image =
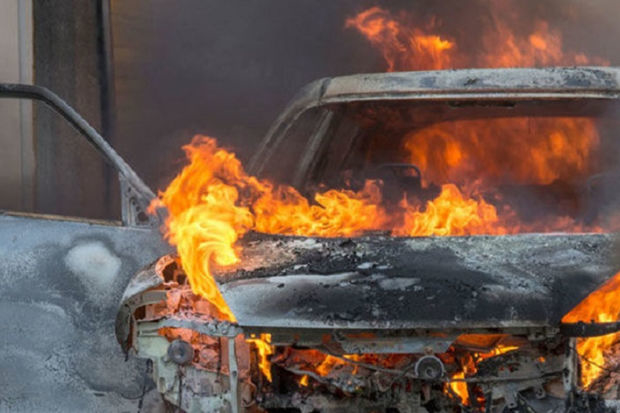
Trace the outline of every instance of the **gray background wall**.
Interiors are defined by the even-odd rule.
[[[19,210],[32,208],[34,181],[34,154],[32,128],[32,105],[28,102],[13,100],[0,100],[0,208]],[[0,81],[32,83],[33,79],[32,40],[32,4],[30,0],[5,0],[0,2]]]

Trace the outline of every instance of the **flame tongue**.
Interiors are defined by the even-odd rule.
[[[195,139],[192,144],[184,146],[189,163],[160,196],[161,204],[167,207],[169,214],[166,233],[171,243],[176,246],[193,291],[213,303],[227,320],[235,319],[220,293],[211,274],[211,266],[213,262],[222,265],[230,265],[236,263],[238,259],[233,247],[238,238],[250,229],[253,223],[251,213],[247,207],[238,206],[239,195],[237,186],[229,183],[242,183],[243,172],[240,162],[230,153],[218,148],[215,141],[211,139]]]
[[[404,223],[393,231],[395,235],[408,236],[424,236],[437,235],[441,236],[454,235],[489,234],[503,234],[507,230],[500,224],[495,206],[486,203],[483,199],[476,200],[465,196],[455,184],[444,184],[440,194],[436,199],[428,202],[424,211],[420,211],[419,206],[409,204],[405,198],[400,204],[404,211]]]
[[[443,184],[439,196],[423,205],[405,198],[397,205],[388,209],[384,204],[380,182],[368,180],[360,191],[331,189],[314,195],[314,205],[291,186],[278,186],[266,180],[261,180],[247,174],[234,154],[219,147],[213,138],[198,136],[184,148],[190,162],[161,195],[158,203],[168,208],[169,216],[166,225],[168,239],[176,246],[193,291],[216,305],[224,318],[235,320],[219,291],[212,275],[212,264],[224,266],[233,265],[240,260],[234,243],[250,229],[267,233],[330,237],[359,235],[367,231],[386,230],[401,236],[496,234],[516,233],[524,228],[511,213],[500,217],[495,206],[485,201],[475,190],[463,191],[455,184]],[[555,228],[564,222],[559,220]]]
[[[387,11],[379,7],[372,7],[347,20],[346,27],[352,27],[357,29],[368,38],[372,45],[380,49],[388,65],[388,71],[401,70],[427,70],[449,68],[453,64],[452,59],[455,43],[434,34],[428,34],[415,26],[404,25],[399,19],[395,18]]]
[[[406,12],[394,13],[379,7],[372,7],[346,20],[345,27],[356,29],[367,38],[371,45],[380,51],[387,65],[387,71],[404,70],[428,70],[476,67],[526,67],[560,65],[583,65],[587,64],[610,65],[607,60],[599,58],[590,58],[579,52],[568,52],[564,50],[561,33],[549,27],[548,23],[541,20],[535,21],[528,34],[519,36],[509,29],[514,24],[503,17],[513,14],[507,11],[499,10],[499,3],[494,1],[495,5],[489,11],[488,21],[477,49],[471,53],[462,52],[451,36],[440,33],[441,25],[437,18],[432,18],[426,23],[417,25],[415,16]]]
[[[571,311],[562,318],[563,323],[591,322],[602,323],[618,321],[620,314],[620,273],[617,274],[597,290],[592,293]],[[577,351],[582,358],[581,367],[581,378],[583,386],[588,387],[604,372],[605,360],[605,350],[609,348],[620,339],[620,332],[597,337],[579,339],[577,343]]]

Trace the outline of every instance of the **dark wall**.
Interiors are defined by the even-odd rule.
[[[121,152],[150,185],[161,188],[179,171],[183,156],[180,148],[196,133],[212,135],[247,158],[278,113],[300,86],[317,78],[366,71],[381,70],[383,64],[379,56],[374,55],[354,31],[343,29],[346,16],[361,7],[357,2],[349,0],[330,2],[274,0],[241,2],[237,1],[122,1],[112,2],[118,117],[117,142]]]
[[[105,96],[105,74],[102,70],[104,59],[101,48],[100,17],[100,1],[61,0],[33,0],[34,36],[35,84],[49,88],[77,110],[82,116],[98,130],[106,134],[102,103]],[[36,212],[94,218],[120,218],[119,198],[111,193],[116,189],[117,179],[98,153],[63,119],[43,104],[38,103],[34,106],[36,174],[35,207]]]

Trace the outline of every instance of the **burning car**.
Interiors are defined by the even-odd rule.
[[[246,171],[235,157],[210,138],[197,137],[186,149],[190,164],[150,208],[167,207],[167,234],[179,255],[166,255],[136,274],[125,291],[117,319],[117,337],[124,349],[150,361],[153,380],[167,402],[185,411],[412,412],[514,412],[608,411],[602,396],[617,398],[616,387],[601,382],[603,350],[614,342],[618,325],[616,240],[618,196],[617,142],[620,72],[617,68],[586,67],[534,69],[487,69],[355,75],[319,80],[302,89],[271,127]]]

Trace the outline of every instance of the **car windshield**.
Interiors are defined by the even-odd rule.
[[[296,169],[292,183],[307,194],[333,189],[360,191],[371,182],[379,183],[384,205],[407,205],[420,212],[429,208],[429,202],[456,197],[492,205],[498,213],[512,222],[507,232],[592,231],[616,230],[617,184],[620,180],[617,133],[620,129],[615,101],[600,99],[565,100],[434,102],[407,101],[403,102],[357,102],[315,109],[305,122],[314,122],[314,127],[298,122],[296,133],[305,137],[307,143],[294,145],[300,155],[287,157]]]

